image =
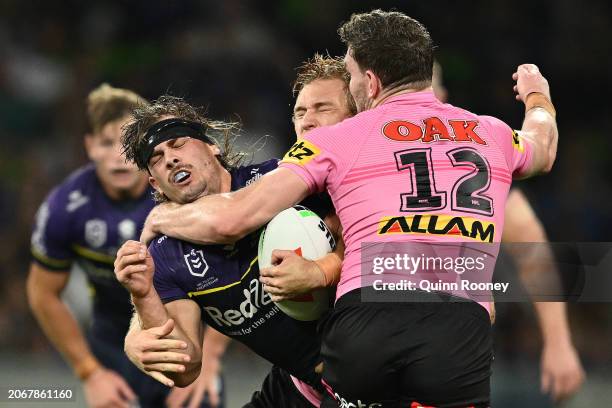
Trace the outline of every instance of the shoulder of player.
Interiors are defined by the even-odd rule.
[[[485,115],[478,115],[477,118],[478,118],[479,126],[483,127],[488,135],[488,139],[492,140],[494,144],[501,148],[506,143],[510,143],[514,134],[513,129],[504,121],[493,116]],[[507,141],[504,142],[505,137]]]
[[[232,178],[232,189],[240,188],[248,185],[256,181],[265,174],[274,170],[278,167],[279,160],[275,158],[262,162],[239,167],[231,172]]]
[[[184,241],[165,235],[161,235],[152,240],[149,245],[149,250],[153,258],[157,260],[162,258],[165,263],[172,264],[174,260],[182,263],[183,255],[189,253],[193,250],[202,250],[206,253],[206,246],[201,246]]]
[[[248,174],[249,173],[259,173],[263,174],[272,171],[278,167],[279,159],[273,158],[262,162],[245,165],[237,168],[237,172]]]
[[[469,110],[446,103],[444,104],[445,110],[443,114],[449,121],[457,120],[477,121],[477,128],[479,127],[490,137],[494,139],[498,136],[497,132],[501,129],[511,131],[511,128],[503,121],[493,116],[487,115],[480,115]],[[484,136],[481,133],[480,136]]]
[[[148,248],[155,265],[156,274],[163,273],[167,270],[170,271],[174,271],[179,264],[178,260],[182,258],[181,253],[181,241],[177,239],[164,235],[160,235],[151,241]]]
[[[502,120],[496,117],[487,115],[478,115],[477,117],[479,121],[480,122],[486,124],[487,126],[509,128],[511,127]]]
[[[69,189],[82,188],[92,188],[90,187],[98,184],[96,172],[94,165],[90,163],[76,169],[69,174],[59,186]]]
[[[148,248],[152,255],[152,256],[159,255],[165,255],[165,253],[171,252],[174,250],[180,250],[181,245],[181,241],[175,238],[165,235],[159,235],[150,242]]]
[[[89,202],[89,194],[95,186],[96,180],[95,168],[91,165],[86,165],[74,171],[50,191],[45,200],[46,205],[51,213],[62,213],[68,215]]]

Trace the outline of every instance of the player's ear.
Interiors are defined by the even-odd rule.
[[[158,193],[163,194],[156,179],[154,177],[150,176],[149,175],[148,181],[149,179],[149,183]]]
[[[368,98],[372,99],[376,98],[382,90],[382,84],[379,77],[371,70],[366,70],[365,75],[366,75]]]
[[[210,146],[211,150],[213,154],[213,155],[218,156],[222,153],[221,152],[220,147],[215,144],[211,145]]]

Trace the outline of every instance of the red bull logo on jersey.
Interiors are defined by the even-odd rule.
[[[495,223],[480,220],[470,217],[466,217],[446,215],[417,214],[410,216],[383,217],[379,222],[378,235],[399,234],[417,234],[436,235],[453,236],[467,238],[483,242],[493,242],[495,234]]]
[[[384,136],[394,141],[430,143],[440,141],[463,142],[474,143],[482,145],[487,145],[486,141],[484,141],[476,131],[480,123],[476,120],[448,120],[444,121],[436,117],[432,117],[422,121],[422,125],[404,120],[396,120],[386,123],[383,127],[382,132]]]
[[[251,333],[251,330],[259,327],[271,317],[275,315],[278,309],[275,305],[267,307],[272,301],[270,295],[264,291],[263,286],[256,277],[250,281],[248,289],[242,288],[242,294],[244,298],[237,309],[232,309],[222,310],[213,306],[206,306],[202,308],[216,324],[221,327],[226,327],[241,326],[246,322],[250,325],[241,331],[243,332],[234,332],[238,335]],[[266,312],[264,316],[256,316],[261,309]]]

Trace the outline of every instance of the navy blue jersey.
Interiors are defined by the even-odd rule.
[[[320,342],[316,334],[316,322],[301,322],[290,318],[278,309],[260,283],[257,256],[260,231],[256,231],[232,245],[196,245],[165,236],[160,237],[153,241],[149,248],[155,264],[154,285],[164,303],[179,299],[192,299],[201,307],[203,321],[222,333],[243,343],[265,359],[286,370],[308,384],[315,385],[320,381],[313,368],[319,363]],[[275,158],[263,163],[239,168],[232,172],[232,191],[245,186],[278,166]]]
[[[64,182],[52,190],[38,211],[31,239],[31,250],[34,260],[50,271],[67,272],[75,261],[85,271],[93,293],[93,335],[121,345],[129,325],[132,309],[129,294],[115,278],[113,265],[117,250],[128,239],[138,239],[147,215],[154,206],[151,189],[147,189],[138,199],[117,201],[110,199],[103,189],[97,176],[93,165],[87,165],[72,173]]]

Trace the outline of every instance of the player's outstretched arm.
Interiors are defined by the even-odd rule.
[[[125,380],[113,371],[105,368],[100,363],[92,354],[76,321],[66,305],[59,296],[67,283],[69,276],[68,271],[58,272],[49,270],[33,262],[31,266],[27,281],[27,295],[31,310],[48,338],[64,357],[77,376],[83,383],[85,395],[88,405],[93,407],[110,406],[123,406],[127,407],[129,402],[135,400],[136,396]]]
[[[265,224],[279,212],[296,204],[309,194],[308,186],[300,177],[290,170],[279,168],[265,175],[255,183],[232,193],[219,194],[203,197],[191,203],[181,205],[166,203],[155,207],[148,217],[140,240],[147,243],[160,233],[197,244],[231,243],[236,241]]]
[[[200,308],[194,301],[186,299],[175,300],[164,305],[161,300],[153,285],[153,276],[155,268],[152,257],[144,244],[136,241],[128,241],[119,249],[115,263],[115,273],[117,278],[132,295],[132,301],[137,312],[141,329],[149,329],[155,327],[163,327],[172,318],[174,325],[169,333],[162,336],[168,339],[180,340],[187,345],[183,352],[190,357],[184,364],[184,368],[176,372],[174,365],[168,365],[164,362],[155,362],[149,361],[151,368],[161,372],[175,384],[182,387],[189,385],[198,377],[201,367],[201,355],[202,333],[200,317]]]
[[[548,81],[542,75],[537,66],[530,64],[524,64],[519,66],[512,77],[517,82],[513,90],[517,92],[516,99],[524,102],[526,111],[522,128],[520,134],[532,146],[533,156],[530,166],[514,176],[518,178],[525,178],[539,174],[546,173],[551,170],[556,157],[558,138],[558,132],[556,120],[556,112],[551,100]]]
[[[541,386],[542,392],[548,393],[557,401],[565,399],[576,393],[580,388],[585,378],[585,374],[579,359],[578,354],[572,342],[565,304],[561,302],[533,302],[543,340],[543,345],[541,361]],[[515,189],[510,192],[506,206],[505,215],[506,219],[502,239],[506,243],[540,243],[544,246],[547,241],[546,235],[542,225],[524,195],[519,190]],[[531,262],[524,250],[525,246],[521,245],[510,251],[518,266],[520,278],[525,285],[529,285],[538,279],[542,272],[538,266],[542,262]],[[537,255],[543,251],[536,251]]]

